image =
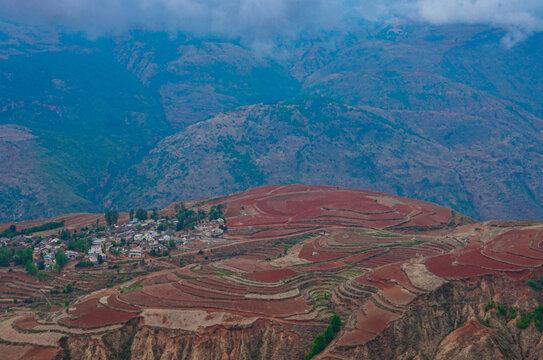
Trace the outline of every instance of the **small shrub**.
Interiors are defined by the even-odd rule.
[[[71,358],[71,356],[68,343],[68,338],[65,336],[64,336],[59,339],[59,343],[62,350],[62,353],[58,355],[60,355],[60,359],[65,360],[70,360]]]
[[[541,305],[540,305],[534,309],[534,319],[536,327],[537,328],[539,332],[543,332],[543,306]]]
[[[494,300],[490,300],[485,307],[485,312],[487,312],[491,309],[495,308],[496,306],[496,302],[495,304]]]
[[[517,327],[521,329],[525,329],[529,326],[531,321],[533,317],[533,314],[530,312],[523,312],[519,315],[521,315],[520,319],[517,319],[516,324]]]
[[[508,317],[510,319],[515,319],[517,317],[518,311],[518,307],[516,306],[514,306],[511,310]]]
[[[531,280],[527,282],[527,285],[531,287],[533,289],[537,291],[542,291],[543,289],[543,277],[542,275],[539,279],[535,280]]]

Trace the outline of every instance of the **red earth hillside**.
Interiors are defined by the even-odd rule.
[[[163,269],[136,273],[109,287],[90,291],[54,314],[47,323],[28,313],[15,313],[0,323],[0,328],[8,329],[0,338],[6,342],[50,346],[63,336],[73,336],[89,344],[99,336],[121,331],[129,324],[136,324],[141,334],[134,339],[147,339],[163,329],[172,335],[191,334],[198,337],[197,350],[214,348],[207,345],[221,333],[234,334],[261,326],[286,329],[276,337],[283,339],[288,334],[291,343],[282,345],[296,352],[295,358],[303,358],[303,353],[309,351],[313,337],[325,329],[333,312],[343,319],[342,330],[321,355],[320,359],[361,358],[364,350],[383,340],[388,331],[418,309],[423,308],[425,299],[444,286],[457,286],[482,279],[499,279],[519,291],[519,299],[528,298],[525,281],[543,271],[543,225],[497,222],[476,223],[461,214],[434,204],[370,191],[334,187],[297,185],[293,186],[268,186],[225,197],[191,202],[186,206],[201,210],[223,203],[228,231],[219,244],[206,247],[203,252],[172,250],[169,257],[144,259],[154,266],[161,264]],[[27,274],[2,272],[0,277],[3,282],[4,306],[23,299],[43,288],[48,295],[49,288]],[[463,340],[465,332],[479,333],[482,328],[472,322],[457,332]],[[76,271],[65,270],[63,276],[83,285],[83,277]],[[486,316],[481,307],[471,299],[461,306],[477,306],[468,315]],[[145,266],[141,261],[128,259],[123,271]],[[115,269],[106,262],[100,269],[99,277]],[[179,352],[177,342],[167,345]],[[103,354],[113,355],[108,348],[102,348]],[[261,336],[260,332],[251,334],[250,338]],[[440,339],[455,330],[450,328]],[[212,359],[216,354],[206,353]]]

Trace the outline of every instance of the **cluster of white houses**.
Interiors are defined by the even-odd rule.
[[[133,220],[128,223],[109,228],[99,237],[94,237],[86,253],[68,249],[66,241],[62,241],[59,236],[51,235],[41,237],[41,241],[35,241],[40,237],[34,236],[18,236],[12,239],[4,238],[0,239],[0,243],[10,244],[16,242],[17,247],[27,247],[34,243],[33,258],[35,262],[42,261],[47,269],[54,267],[56,254],[61,250],[65,252],[69,261],[89,261],[95,264],[107,259],[106,252],[119,256],[125,256],[129,258],[142,258],[147,253],[153,250],[158,253],[174,248],[181,250],[189,250],[188,246],[193,241],[208,237],[217,237],[223,234],[222,226],[225,220],[220,219],[198,224],[193,231],[175,233],[175,222],[166,224],[167,219],[160,219],[156,221],[152,220],[143,221]]]

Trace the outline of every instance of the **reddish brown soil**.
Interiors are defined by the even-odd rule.
[[[465,265],[453,265],[453,261],[455,261],[454,255],[450,254],[446,254],[444,255],[438,256],[431,258],[426,261],[426,265],[431,272],[438,276],[446,278],[464,278],[482,275],[485,274],[493,274],[497,271],[485,269],[473,266]]]
[[[449,222],[451,218],[451,210],[429,203],[386,195],[389,200],[382,203],[374,199],[385,197],[385,194],[362,190],[320,186],[267,186],[254,189],[228,197],[224,200],[227,204],[226,218],[230,228],[242,228],[268,226],[283,227],[287,225],[296,226],[303,226],[311,224],[318,224],[326,226],[342,226],[362,225],[376,227],[398,226],[402,223],[408,223],[401,226],[439,226]],[[240,215],[243,207],[246,211],[246,215]]]
[[[404,271],[401,269],[402,263],[389,264],[391,265],[384,266],[376,270],[370,274],[368,274],[373,280],[378,281],[383,283],[385,282],[398,283],[404,288],[414,293],[420,292],[415,288],[413,287]]]
[[[313,262],[322,261],[326,261],[342,257],[349,255],[349,253],[343,252],[339,253],[331,252],[327,252],[324,250],[315,248],[313,242],[306,242],[299,253],[299,257]],[[312,254],[317,253],[314,255]]]
[[[458,263],[466,265],[472,265],[488,269],[497,270],[521,270],[521,267],[494,260],[484,256],[480,253],[480,249],[472,249],[474,250],[469,250],[459,255],[457,259]]]
[[[18,319],[15,324],[18,328],[25,330],[30,330],[36,327],[38,324],[35,319],[35,318],[34,314],[30,316],[26,316]]]
[[[60,349],[39,346],[35,346],[23,355],[20,359],[23,360],[50,360],[55,359],[57,354],[58,354]]]
[[[117,310],[124,311],[135,312],[139,311],[139,308],[130,305],[119,301],[116,294],[109,296],[107,301],[108,305]]]
[[[276,270],[265,271],[249,274],[248,276],[256,280],[266,282],[273,282],[277,281],[282,280],[297,273],[291,269],[280,269]]]
[[[268,262],[256,262],[253,260],[243,258],[241,259],[230,259],[222,261],[226,265],[245,272],[260,271],[271,270],[275,268]]]
[[[4,273],[0,273],[0,279],[2,282],[14,280],[15,281],[19,281],[33,285],[39,285],[39,283],[36,278],[37,277],[30,276],[29,274],[17,272],[2,272]]]
[[[173,281],[177,281],[180,279],[179,278],[172,274],[168,273],[166,274],[161,274],[156,276],[146,277],[147,278],[141,280],[140,283],[145,286],[148,285],[158,284],[163,283],[169,283]]]
[[[374,256],[381,253],[385,252],[385,250],[381,249],[377,249],[379,250],[375,250],[363,253],[356,255],[350,256],[344,259],[344,261],[351,263],[355,263],[360,261]]]
[[[277,300],[265,300],[249,299],[233,300],[221,294],[226,299],[220,299],[197,295],[193,295],[183,291],[183,288],[178,288],[172,284],[163,284],[146,287],[141,290],[121,294],[121,298],[125,301],[134,304],[145,307],[158,308],[184,308],[207,309],[223,309],[251,313],[282,317],[305,312],[309,310],[309,308],[303,299],[299,297]],[[210,291],[209,295],[217,295],[217,293],[213,294]]]
[[[355,281],[363,285],[377,288],[378,289],[384,289],[388,286],[387,282],[379,279],[375,279],[370,275],[372,274],[368,273],[363,275],[356,278]]]
[[[535,260],[541,260],[532,262],[532,264],[543,264],[543,252],[536,247],[532,247],[531,244],[541,235],[542,231],[532,230],[513,230],[499,236],[495,239],[487,246],[487,250],[492,253],[497,253],[524,257]]]
[[[227,300],[242,300],[245,298],[243,295],[212,288],[207,288],[199,286],[192,282],[188,281],[180,284],[178,283],[173,283],[172,285],[184,293],[192,296],[199,297],[206,299]]]
[[[375,338],[381,331],[385,329],[388,323],[398,318],[398,315],[375,306],[373,302],[370,302],[366,304],[365,314],[359,310],[357,316],[356,327],[352,330],[346,332],[338,341],[338,346],[350,346],[365,343]]]
[[[495,260],[512,264],[522,267],[538,267],[543,264],[543,260],[536,259],[527,257],[519,254],[519,255],[513,253],[497,251],[492,250],[487,248],[481,251],[482,254],[486,256]]]
[[[60,319],[59,322],[65,325],[70,326],[86,328],[91,328],[105,326],[110,324],[121,323],[125,322],[138,315],[137,314],[114,310],[110,308],[106,307],[99,303],[99,298],[92,298],[82,303],[75,305],[75,311],[69,312],[70,317],[75,317],[75,319],[65,318]]]
[[[401,304],[407,304],[415,298],[415,295],[409,293],[404,290],[401,286],[396,285],[392,285],[382,290],[382,292],[388,299],[394,303]]]
[[[533,274],[528,270],[524,270],[522,271],[512,272],[514,271],[505,272],[506,275],[511,278],[515,280],[521,280],[526,278],[530,275]]]
[[[298,267],[297,270],[304,271],[318,271],[327,270],[338,269],[343,267],[347,265],[343,262],[341,261],[337,261],[335,262],[331,262],[316,264],[308,266],[302,267]]]

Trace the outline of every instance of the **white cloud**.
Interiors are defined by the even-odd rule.
[[[506,45],[511,45],[531,35],[535,32],[543,31],[543,1],[539,0],[517,0],[513,1],[493,0],[419,0],[413,3],[413,8],[415,17],[433,24],[449,24],[453,23],[476,24],[485,24],[503,28],[509,32],[503,40]]]
[[[378,20],[394,18],[404,18],[436,24],[469,23],[487,24],[509,30],[504,42],[512,43],[543,29],[543,0],[395,0],[179,0],[0,0],[0,14],[10,20],[35,24],[48,23],[62,26],[96,36],[104,34],[121,32],[131,28],[190,32],[199,35],[215,35],[240,38],[256,43],[264,43],[278,36],[295,36],[302,31],[314,29],[326,29],[343,26],[347,18]]]

